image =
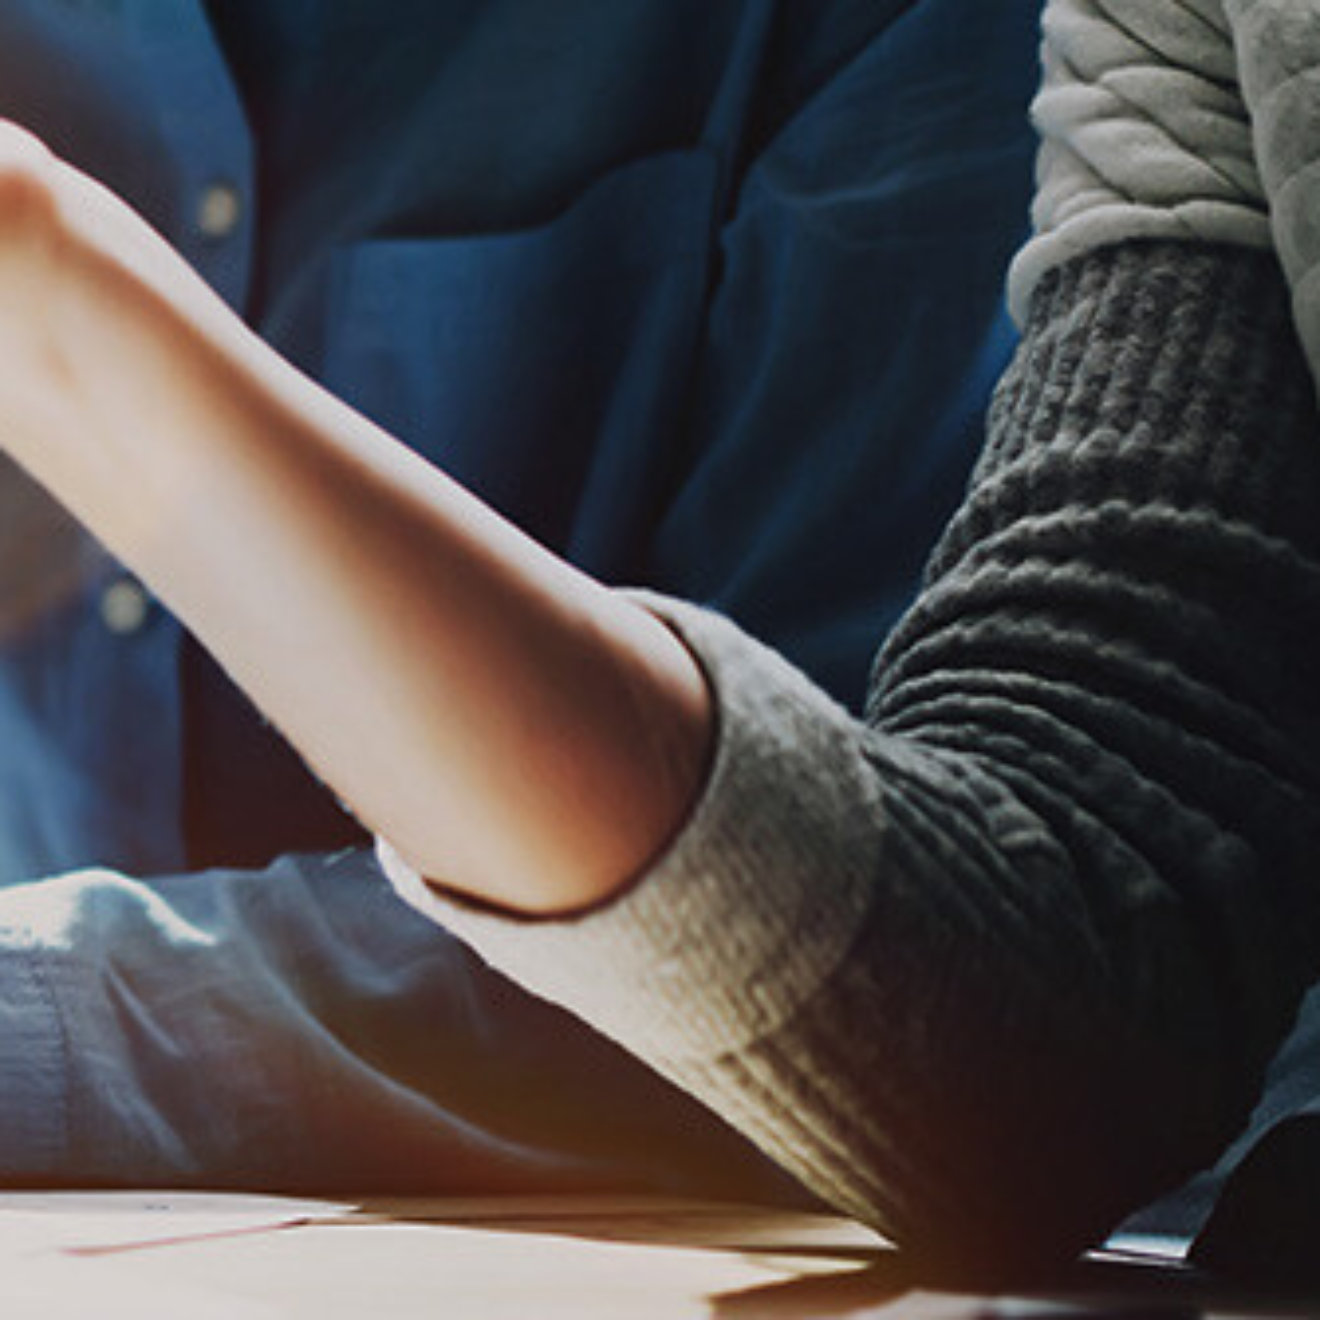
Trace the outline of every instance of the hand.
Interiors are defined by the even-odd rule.
[[[129,205],[91,178],[60,160],[21,127],[0,120],[0,365],[6,387],[0,393],[0,446],[124,559],[133,561],[146,545],[177,536],[178,470],[169,460],[179,445],[143,446],[144,436],[187,436],[196,378],[258,351],[269,354],[187,263]]]

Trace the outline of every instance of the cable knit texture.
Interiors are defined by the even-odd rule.
[[[1295,318],[1315,376],[1320,366],[1320,0],[1223,0],[1233,31],[1243,95],[1250,113],[1254,143],[1270,207],[1275,241],[1292,290]]]
[[[1320,24],[1320,0],[1048,0],[1044,14],[1043,83],[1032,111],[1041,139],[1034,239],[1018,256],[1010,276],[1010,304],[1022,320],[1032,291],[1046,270],[1098,245],[1143,237],[1276,246],[1292,292],[1295,320],[1316,378],[1320,383]]]
[[[1313,399],[1277,264],[1268,253],[1139,241],[1055,266],[1038,284],[1023,347],[996,400],[989,444],[964,507],[935,555],[925,591],[884,652],[866,723],[852,721],[729,625],[690,608],[653,601],[705,663],[721,709],[721,753],[703,802],[666,858],[619,902],[572,922],[518,923],[452,903],[394,867],[408,895],[516,978],[569,1006],[711,1104],[822,1195],[922,1252],[998,1262],[1071,1252],[1214,1155],[1245,1116],[1260,1073],[1318,959],[1314,858],[1320,855],[1320,711],[1309,645],[1320,632],[1320,450]]]
[[[1009,279],[1010,304],[1020,321],[1025,318],[1032,290],[1046,270],[1099,245],[1137,238],[1236,243],[1265,249],[1272,243],[1267,211],[1238,80],[1233,37],[1222,0],[1049,0],[1043,15],[1042,84],[1032,112],[1041,141],[1033,218],[1037,235],[1016,258]],[[1282,0],[1283,4],[1306,4],[1311,0]]]

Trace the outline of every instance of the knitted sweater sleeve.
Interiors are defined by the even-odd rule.
[[[1320,832],[1320,696],[1312,650],[1320,629],[1320,428],[1271,241],[1283,252],[1308,348],[1313,236],[1307,104],[1320,33],[1311,0],[1047,0],[1038,122],[1042,143],[1035,237],[1015,263],[1009,288],[1025,337],[992,411],[989,443],[964,504],[932,560],[924,592],[879,661],[866,721],[855,721],[726,622],[674,602],[650,599],[705,665],[719,707],[720,743],[703,799],[667,854],[619,901],[574,921],[520,924],[452,902],[393,863],[404,896],[469,939],[497,966],[612,1035],[730,1119],[823,1197],[928,1254],[995,1260],[1071,1252],[1215,1155],[1246,1114],[1263,1067],[1317,965]]]
[[[1313,379],[1320,383],[1320,226],[1314,221],[1320,204],[1320,28],[1320,0],[1222,0],[1231,30],[1243,99],[1249,111],[1252,140],[1269,208],[1272,233],[1292,293],[1294,319],[1311,364]]]
[[[1138,238],[1231,243],[1277,250],[1292,292],[1294,317],[1315,378],[1320,383],[1320,226],[1315,223],[1320,192],[1320,0],[1046,0],[1043,19],[1042,82],[1032,113],[1041,140],[1039,182],[1034,208],[1036,236],[1016,258],[1009,281],[1010,301],[1021,318],[1044,271],[1098,245]]]
[[[1038,184],[1033,206],[1035,235],[1013,262],[1009,280],[1009,301],[1020,321],[1024,318],[1035,286],[1046,270],[1098,246],[1137,238],[1226,243],[1270,248],[1271,232],[1255,145],[1240,79],[1240,57],[1256,67],[1263,44],[1252,36],[1242,49],[1226,7],[1293,5],[1299,0],[1215,0],[1048,0],[1043,9],[1042,82],[1031,111],[1039,139]]]
[[[721,1112],[824,1197],[920,1251],[997,1260],[1070,1252],[1213,1155],[1244,1116],[1260,1071],[1316,965],[1320,702],[1312,649],[1320,627],[1320,452],[1312,393],[1273,256],[1243,248],[1142,241],[1098,249],[1053,267],[1039,280],[1020,352],[996,398],[988,446],[965,503],[934,557],[925,590],[880,659],[867,721],[853,721],[794,672],[723,621],[675,603],[652,601],[704,662],[720,707],[720,746],[703,800],[667,855],[619,901],[573,921],[519,923],[453,903],[395,865],[399,888],[518,980],[575,1010]]]

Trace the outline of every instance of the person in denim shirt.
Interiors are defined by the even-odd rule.
[[[719,607],[856,707],[875,640],[908,600],[925,550],[961,490],[987,394],[1013,343],[999,304],[1004,264],[1024,231],[1032,146],[1023,110],[1036,80],[1037,3],[925,0],[859,6],[811,3],[422,4],[5,0],[0,5],[0,112],[132,203],[276,350],[571,561],[604,581],[646,585]],[[380,880],[364,834],[252,711],[177,621],[16,469],[0,481],[0,680],[1,1078],[0,1169],[14,1177],[317,1186],[469,1188],[628,1184],[775,1192],[778,1178],[699,1109],[568,1018],[516,990],[399,903]]]

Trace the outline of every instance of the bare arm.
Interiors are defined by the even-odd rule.
[[[704,680],[685,648],[651,615],[545,552],[437,471],[306,379],[254,337],[170,248],[107,191],[54,160],[17,129],[0,137],[0,235],[5,241],[0,349],[11,368],[0,423],[5,447],[179,613],[343,798],[426,874],[513,908],[552,910],[588,906],[628,882],[673,833],[702,777],[711,722]]]

